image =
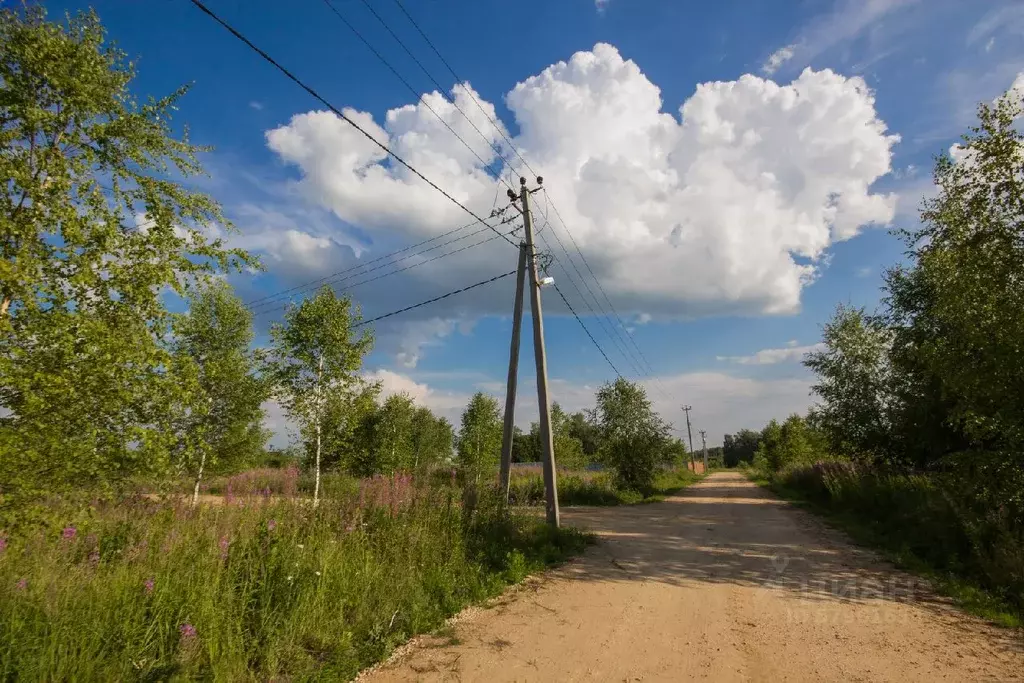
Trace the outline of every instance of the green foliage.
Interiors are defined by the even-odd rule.
[[[822,400],[814,409],[814,422],[821,427],[833,451],[860,456],[868,460],[879,457],[885,452],[889,423],[890,388],[893,381],[889,367],[888,354],[892,337],[881,319],[866,315],[864,310],[840,305],[832,319],[824,326],[823,341],[826,349],[808,354],[804,364],[818,375],[818,382],[812,389]]]
[[[323,440],[323,425],[327,406],[331,406],[335,417],[344,424],[354,418],[349,408],[364,396],[364,385],[358,374],[363,358],[372,346],[372,337],[366,332],[356,335],[351,328],[358,320],[358,313],[352,315],[350,298],[337,296],[331,287],[325,286],[313,297],[286,311],[283,324],[275,324],[271,330],[273,358],[269,367],[278,388],[278,398],[293,421],[300,425],[304,444],[314,463],[315,474],[319,480]],[[318,500],[319,489],[314,487],[314,505]]]
[[[752,463],[760,438],[760,433],[747,429],[742,429],[734,435],[725,434],[723,442],[723,449],[724,467],[735,467],[742,463]]]
[[[768,427],[763,434],[759,454],[763,445],[766,450],[765,457],[772,469],[776,471],[792,465],[809,463],[822,454],[815,452],[813,444],[814,440],[813,431],[801,416],[793,413],[780,427],[774,421],[768,426],[775,425],[777,432],[767,437]]]
[[[587,465],[582,443],[573,433],[570,418],[556,401],[551,405],[550,421],[553,440],[556,466],[575,470]]]
[[[357,476],[370,476],[379,472],[373,436],[381,387],[377,383],[361,382],[355,385],[352,391],[331,392],[325,401],[322,422],[322,447],[321,464],[323,468],[336,468]],[[304,461],[307,466],[315,464],[315,450],[306,447],[304,451]]]
[[[9,509],[44,492],[84,486],[113,486],[139,472],[162,473],[167,469],[172,449],[180,446],[172,424],[192,409],[197,390],[195,370],[175,367],[168,341],[172,319],[162,299],[165,290],[183,296],[214,272],[250,262],[245,252],[224,249],[218,226],[228,227],[215,201],[166,178],[168,169],[185,178],[203,172],[186,134],[176,138],[170,122],[184,87],[165,97],[139,104],[131,92],[135,69],[122,53],[109,45],[96,15],[83,12],[63,23],[48,22],[41,6],[0,8],[0,175],[5,179],[0,205],[0,401],[10,412],[0,420],[0,481],[4,482],[2,506]]]
[[[532,423],[530,432],[525,432],[517,426],[513,428],[513,441],[512,462],[518,463],[525,462],[541,462],[541,453],[539,439],[539,427],[536,423]]]
[[[426,471],[450,460],[452,453],[453,429],[446,419],[437,417],[428,408],[415,406],[408,394],[397,394],[388,397],[381,405],[372,404],[361,414],[355,436],[352,459],[347,461],[346,470],[361,477],[379,473],[390,474],[397,471]]]
[[[177,428],[180,440],[195,439],[201,441],[196,448],[179,448],[177,467],[193,473],[198,483],[204,472],[236,471],[253,464],[263,449],[268,436],[262,425],[263,413],[261,405],[269,396],[269,384],[256,373],[256,359],[250,348],[253,338],[251,313],[225,283],[216,281],[200,288],[189,298],[189,311],[175,322],[174,351],[178,365],[194,364],[198,389],[189,413],[180,417]]]
[[[587,465],[595,462],[599,454],[601,443],[601,431],[597,421],[596,412],[591,410],[585,410],[568,415],[567,433],[580,442]]]
[[[642,386],[620,378],[614,382],[603,385],[597,393],[597,415],[602,434],[602,458],[614,470],[619,487],[645,493],[651,491],[657,466],[662,455],[664,445],[668,438],[668,427],[660,417],[654,412]]]
[[[451,489],[423,488],[399,478],[363,483],[363,496],[327,497],[317,510],[294,499],[195,508],[140,499],[82,514],[55,507],[45,527],[9,538],[6,550],[0,552],[0,678],[7,680],[349,680],[361,669],[380,660],[412,635],[434,629],[467,604],[498,594],[506,584],[579,552],[589,539],[575,530],[553,530],[534,517],[509,515],[492,502],[483,500],[472,520],[466,520]],[[74,528],[74,538],[64,538],[64,527]]]
[[[462,416],[457,446],[457,462],[465,483],[474,487],[496,475],[500,457],[502,433],[502,421],[497,400],[478,391],[471,399]]]

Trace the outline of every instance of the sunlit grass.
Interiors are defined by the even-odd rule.
[[[72,514],[71,508],[52,507],[41,524],[5,537],[0,555],[0,680],[151,680],[209,678],[221,680],[346,679],[380,659],[411,635],[436,628],[465,605],[499,593],[504,586],[579,551],[588,539],[574,530],[554,531],[533,519],[505,514],[486,501],[472,512],[465,510],[455,488],[416,486],[408,476],[359,482],[352,494],[329,497],[315,511],[306,499],[283,496],[236,496],[229,502],[190,509],[182,497],[157,502],[140,497]]]

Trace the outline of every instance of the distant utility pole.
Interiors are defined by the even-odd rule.
[[[691,464],[691,467],[695,473],[695,463],[693,455],[693,448],[691,426],[689,414],[692,407],[688,405],[681,406],[684,411],[685,411],[689,444],[689,448]]]
[[[520,244],[516,289],[513,313],[513,322],[505,408],[499,484],[501,498],[504,504],[508,503],[514,430],[514,413],[516,397],[523,303],[523,297],[527,252],[525,244]]]
[[[554,449],[550,420],[550,405],[548,392],[546,354],[544,342],[543,322],[537,261],[537,254],[534,242],[533,226],[529,203],[530,194],[540,189],[529,190],[526,185],[526,177],[520,178],[521,188],[518,195],[510,188],[507,194],[512,201],[520,200],[524,223],[525,242],[520,257],[520,274],[525,260],[529,270],[530,298],[533,328],[541,446],[546,503],[546,517],[549,524],[557,528],[560,524]],[[518,353],[518,326],[514,320],[513,334],[503,438],[501,485],[507,498],[508,476],[505,469],[507,456],[509,472],[511,464],[512,411],[509,404],[514,401]],[[521,312],[521,287],[517,285],[517,299],[516,308]],[[544,179],[537,177],[538,187]]]
[[[702,445],[704,465],[704,472],[706,473],[708,470],[708,457],[706,443],[706,430],[698,430],[702,440]]]

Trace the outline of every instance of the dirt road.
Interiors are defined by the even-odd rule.
[[[564,522],[594,530],[602,540],[579,560],[509,593],[487,608],[471,610],[459,616],[445,635],[420,638],[382,667],[366,676],[369,681],[771,681],[1024,681],[1024,648],[1020,633],[991,627],[948,606],[918,581],[887,566],[870,553],[854,547],[809,514],[785,504],[736,473],[718,473],[664,503],[620,508],[564,510]]]

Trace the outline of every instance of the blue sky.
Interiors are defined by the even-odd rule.
[[[523,2],[405,0],[406,7],[462,79],[468,81],[550,189],[535,202],[551,219],[544,230],[561,235],[581,272],[588,273],[546,202],[553,200],[653,371],[644,381],[656,406],[681,426],[680,403],[692,404],[695,427],[708,429],[710,444],[721,443],[721,434],[807,408],[811,378],[799,363],[801,351],[819,341],[821,325],[840,301],[875,307],[883,269],[900,259],[902,246],[885,228],[915,225],[917,203],[931,190],[930,165],[970,125],[976,104],[1007,90],[1024,67],[1024,3],[1010,0],[826,0],[694,3],[636,0]],[[247,301],[301,284],[469,222],[442,198],[378,158],[331,114],[278,73],[187,2],[94,2],[113,39],[138,62],[137,93],[158,95],[192,82],[178,115],[198,142],[216,147],[204,160],[212,177],[196,183],[220,200],[241,233],[232,239],[262,256],[268,272],[231,278]],[[210,0],[208,5],[339,107],[347,107],[436,182],[485,215],[504,192],[467,151],[321,1],[282,3]],[[392,391],[402,390],[455,420],[468,395],[479,388],[503,396],[513,281],[508,279],[381,325],[366,370]],[[352,290],[368,318],[514,268],[515,250],[496,241]],[[590,404],[594,388],[614,374],[553,291],[544,290],[552,396],[573,410]],[[437,89],[359,0],[336,0],[335,6],[420,94]],[[634,379],[631,365],[601,322],[591,316],[573,282],[576,271],[553,241],[557,283],[620,371]],[[446,90],[456,81],[391,0],[367,0]],[[485,159],[502,166],[459,111],[435,95],[428,103]],[[463,89],[454,98],[491,141],[501,140]],[[520,423],[536,416],[534,384],[523,370]],[[52,14],[83,5],[49,3]],[[272,409],[269,422],[283,432],[284,420]],[[525,334],[524,369],[533,351]],[[263,330],[273,312],[257,316]]]

